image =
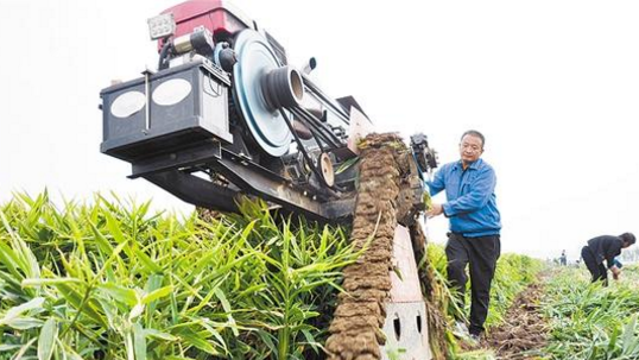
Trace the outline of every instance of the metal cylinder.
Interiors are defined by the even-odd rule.
[[[180,36],[173,40],[173,48],[176,54],[184,54],[194,50],[199,54],[206,56],[212,56],[214,46],[211,32],[207,29],[196,29],[194,32]]]
[[[289,66],[285,66],[269,71],[262,79],[262,92],[268,108],[272,111],[283,108],[287,108],[296,107],[300,105],[303,99],[304,93],[304,87],[301,74],[295,69]]]
[[[317,66],[317,61],[315,57],[311,57],[308,61],[304,66],[302,72],[307,75],[311,73],[311,71],[315,69]]]
[[[329,155],[326,153],[322,153],[318,160],[319,165],[324,181],[327,186],[332,187],[335,183],[335,174],[332,162]]]

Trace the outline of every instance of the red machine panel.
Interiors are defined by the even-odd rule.
[[[190,0],[170,8],[162,12],[162,14],[173,13],[175,21],[177,25],[175,37],[190,33],[199,26],[203,26],[211,31],[216,39],[228,37],[230,35],[247,28],[254,28],[253,22],[232,5],[226,1],[222,0]],[[160,49],[163,44],[160,41]]]

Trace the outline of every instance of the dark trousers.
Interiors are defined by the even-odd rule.
[[[592,276],[592,282],[601,281],[605,287],[608,285],[608,281],[607,270],[603,263],[604,262],[599,263],[588,246],[583,246],[581,254],[585,264]]]
[[[471,285],[471,307],[469,333],[478,335],[484,331],[484,325],[488,312],[491,282],[494,276],[497,260],[500,255],[500,235],[471,238],[450,232],[446,249],[446,253],[448,261],[448,280],[458,293],[460,301],[464,304],[466,283],[467,283],[466,266],[469,265]]]

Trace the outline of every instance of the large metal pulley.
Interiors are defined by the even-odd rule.
[[[287,153],[291,143],[293,135],[286,123],[284,116],[290,116],[289,112],[283,109],[299,106],[304,96],[304,87],[302,77],[299,71],[289,66],[282,66],[266,38],[258,32],[251,30],[244,30],[236,38],[235,45],[238,61],[234,67],[234,94],[235,100],[250,132],[258,145],[267,153],[272,156],[278,157]]]

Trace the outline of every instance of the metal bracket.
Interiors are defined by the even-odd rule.
[[[221,158],[221,142],[217,139],[210,139],[202,145],[184,150],[160,155],[132,164],[132,174],[128,177],[132,179],[146,176],[152,174],[181,168],[211,162]]]

